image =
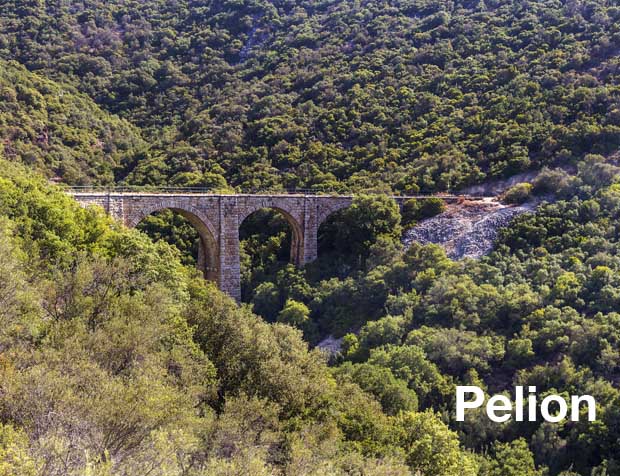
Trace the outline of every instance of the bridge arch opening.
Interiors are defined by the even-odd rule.
[[[343,278],[355,272],[367,272],[370,257],[374,260],[388,252],[392,252],[392,245],[398,248],[401,238],[400,215],[399,206],[393,198],[383,195],[362,195],[354,198],[349,202],[342,200],[320,214],[318,222],[317,239],[318,260],[312,271],[321,278],[336,276]]]
[[[218,246],[213,232],[204,220],[195,214],[187,210],[171,207],[166,207],[147,212],[134,226],[144,232],[156,240],[162,240],[178,248],[182,255],[182,262],[187,265],[194,265],[199,269],[207,280],[213,281],[219,284],[219,257]]]
[[[329,277],[338,276],[344,278],[349,274],[353,266],[348,258],[351,253],[351,241],[348,233],[350,226],[350,220],[348,220],[348,207],[343,207],[325,215],[320,222],[317,231],[317,259],[312,268],[314,279],[325,279]]]
[[[261,283],[275,280],[278,271],[290,263],[297,265],[303,264],[303,242],[304,238],[302,226],[292,215],[285,210],[277,207],[267,207],[255,209],[240,219],[239,230],[241,277],[241,301],[250,302],[256,287]],[[268,318],[274,316],[262,316]]]

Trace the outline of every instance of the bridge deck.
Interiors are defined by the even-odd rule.
[[[305,191],[283,191],[248,193],[221,193],[195,189],[155,190],[110,189],[109,190],[80,188],[68,188],[67,193],[73,196],[133,196],[152,197],[156,196],[171,197],[181,197],[188,196],[195,197],[199,196],[212,197],[247,197],[251,198],[270,197],[287,197],[348,198],[352,199],[357,195],[353,194],[343,194],[323,192],[315,192],[309,193]],[[376,193],[369,193],[369,195],[386,195],[395,200],[403,201],[413,199],[421,200],[431,198],[438,198],[448,201],[466,200],[473,201],[478,201],[491,199],[496,197],[487,196],[448,194],[427,194],[405,195],[391,195]]]

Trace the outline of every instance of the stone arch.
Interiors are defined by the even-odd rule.
[[[243,212],[239,214],[238,223],[239,229],[244,221],[252,214],[260,210],[274,210],[283,216],[291,228],[291,239],[290,262],[298,266],[303,265],[304,252],[304,229],[301,222],[301,218],[297,218],[288,210],[280,206],[269,204],[257,204],[243,210]]]
[[[320,208],[318,212],[317,221],[317,228],[321,226],[331,215],[341,210],[348,208],[353,202],[352,198],[334,198],[328,202],[324,203]]]
[[[322,200],[317,204],[316,215],[316,224],[312,230],[312,239],[314,242],[314,259],[318,258],[321,239],[320,241],[321,232],[321,227],[329,218],[329,217],[338,212],[351,206],[353,201],[352,197],[331,197],[327,200]]]
[[[215,229],[203,212],[192,206],[187,206],[179,205],[178,201],[172,200],[150,205],[133,210],[126,219],[126,226],[133,228],[148,216],[159,211],[170,210],[179,214],[185,218],[197,231],[200,239],[198,260],[197,267],[204,275],[205,279],[216,282],[220,285],[220,274],[219,270],[220,258],[219,247],[216,234]]]

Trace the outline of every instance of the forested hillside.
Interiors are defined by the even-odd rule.
[[[568,163],[586,152],[607,153],[620,145],[620,96],[619,91],[620,9],[616,1],[540,1],[350,0],[134,1],[120,0],[85,2],[7,0],[0,5],[0,57],[17,60],[29,69],[80,89],[106,110],[138,125],[151,145],[148,152],[117,165],[116,178],[139,184],[167,182],[182,185],[222,186],[224,177],[230,184],[244,189],[286,187],[311,188],[391,188],[398,191],[444,190],[546,164]],[[68,174],[65,178],[75,183],[79,178]]]
[[[620,111],[620,3],[616,0],[465,1],[431,0],[109,0],[5,0],[0,7],[0,476],[620,476]],[[356,192],[352,206],[331,216],[319,231],[319,259],[301,269],[288,263],[292,235],[284,217],[266,209],[250,215],[240,227],[243,305],[232,302],[193,269],[198,247],[196,230],[182,217],[168,210],[144,220],[136,230],[125,229],[94,209],[84,210],[49,181],[72,185],[192,186],[227,192],[293,188]],[[480,260],[451,261],[439,246],[402,245],[402,231],[445,210],[438,197],[407,201],[401,210],[386,193],[453,191],[525,171],[541,171],[530,183],[517,184],[502,197],[511,204],[534,198],[543,205],[503,230],[493,252]],[[469,413],[465,423],[455,420],[455,386],[479,385],[488,395],[511,392],[515,385],[536,385],[539,394],[592,394],[597,400],[597,422],[491,423],[482,411]],[[341,344],[331,359],[314,347],[327,336]]]
[[[402,475],[415,473],[475,476],[478,466],[496,463],[476,457],[459,447],[459,439],[432,411],[416,412],[416,395],[400,382],[395,388],[409,397],[408,411],[395,415],[383,413],[380,404],[356,385],[331,372],[319,351],[309,351],[299,331],[282,324],[269,325],[246,309],[242,309],[178,261],[178,251],[162,243],[154,244],[143,234],[116,226],[98,210],[82,210],[72,199],[0,158],[0,314],[0,474],[20,476],[149,475],[173,476],[350,475]]]
[[[502,233],[495,252],[480,261],[452,262],[440,247],[413,245],[403,253],[398,242],[381,235],[374,240],[365,270],[341,280],[325,280],[316,285],[281,286],[282,297],[308,303],[310,320],[340,336],[348,327],[357,330],[344,336],[343,348],[336,371],[377,396],[386,412],[396,414],[408,407],[407,400],[393,388],[404,383],[417,395],[419,408],[440,410],[468,448],[483,452],[499,442],[527,440],[536,463],[553,475],[620,475],[619,443],[620,375],[619,266],[620,168],[592,155],[578,165],[578,175],[544,171],[533,186],[540,193],[555,191],[558,202],[543,205],[536,214],[523,215]],[[483,410],[471,414],[463,424],[454,421],[455,385],[479,385],[491,395],[503,392],[511,397],[515,385],[535,385],[539,394],[594,395],[599,408],[596,423],[491,423]],[[506,454],[493,474],[537,475]],[[369,320],[360,330],[355,326],[362,320]],[[279,316],[286,316],[290,301]]]
[[[141,138],[139,129],[128,122],[102,110],[86,95],[78,93],[73,87],[63,86],[36,74],[31,73],[16,62],[7,62],[0,60],[0,140],[7,158],[21,161],[55,179],[74,184],[94,182],[101,183],[113,183],[114,174],[122,162],[137,153],[146,144]]]

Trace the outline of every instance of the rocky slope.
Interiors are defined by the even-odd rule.
[[[530,203],[519,206],[508,206],[494,199],[488,199],[478,202],[468,202],[457,205],[451,205],[446,212],[435,217],[422,221],[406,232],[403,240],[406,247],[415,241],[424,244],[433,243],[442,245],[451,259],[478,258],[489,253],[492,249],[499,230],[507,225],[517,216],[524,213],[532,212],[536,208],[536,203]]]

